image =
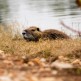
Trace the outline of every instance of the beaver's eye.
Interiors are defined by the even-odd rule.
[[[38,29],[37,27],[37,31],[40,31],[39,27]]]
[[[36,30],[31,30],[34,31]]]

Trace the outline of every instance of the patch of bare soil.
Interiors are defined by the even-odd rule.
[[[62,56],[58,56],[56,60],[55,58],[55,60],[50,62],[50,60],[46,60],[45,58],[37,58],[29,59],[25,56],[20,56],[8,54],[4,54],[4,52],[2,51],[0,51],[0,81],[74,81],[78,80],[76,81],[81,81],[81,61],[79,59],[75,59],[71,60],[69,58]]]

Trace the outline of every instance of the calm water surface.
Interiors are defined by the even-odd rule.
[[[74,34],[74,33],[70,31],[62,26],[61,26],[59,22],[62,20],[68,25],[77,30],[80,30],[81,32],[81,27],[80,29],[81,23],[81,9],[79,9],[75,3],[75,0],[0,0],[0,23],[4,23],[9,24],[14,23],[12,24],[16,23],[18,24],[18,28],[19,28],[21,32],[25,27],[34,25],[40,27],[42,30],[50,28],[56,29],[64,31],[68,34]]]

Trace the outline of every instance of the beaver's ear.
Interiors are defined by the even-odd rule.
[[[40,31],[40,28],[37,28],[37,31]]]

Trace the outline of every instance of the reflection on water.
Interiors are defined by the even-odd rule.
[[[6,23],[8,24],[17,22],[18,23],[19,23],[24,26],[29,26],[33,25],[38,26],[42,28],[42,30],[49,28],[52,28],[61,30],[66,32],[70,34],[70,31],[64,28],[59,24],[60,20],[62,20],[67,24],[77,30],[79,29],[80,30],[79,26],[81,25],[80,22],[81,24],[80,20],[81,22],[81,11],[78,7],[77,9],[77,5],[75,4],[75,0],[0,0],[0,22],[2,23]],[[22,25],[20,29],[22,30],[23,29]]]

